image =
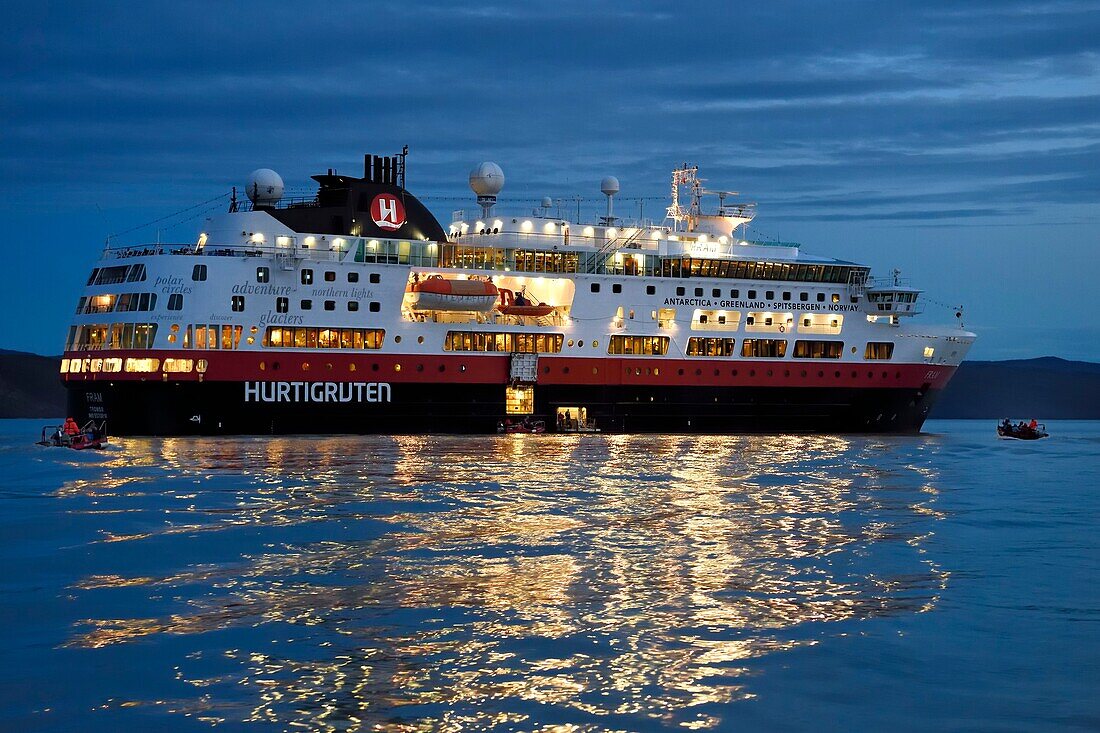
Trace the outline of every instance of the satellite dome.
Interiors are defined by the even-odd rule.
[[[542,198],[541,206],[548,209],[553,206],[553,201],[551,197],[547,196]]]
[[[474,193],[480,196],[495,196],[502,190],[505,180],[502,169],[494,162],[483,162],[470,171],[469,184]]]
[[[253,171],[250,175],[246,191],[249,199],[256,205],[273,205],[280,200],[284,192],[284,181],[274,170],[262,168]]]
[[[620,185],[618,179],[613,176],[606,176],[601,182],[601,192],[608,196],[612,196],[620,191]]]

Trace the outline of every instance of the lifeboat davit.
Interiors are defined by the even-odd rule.
[[[410,307],[414,310],[463,311],[488,312],[495,307],[499,294],[498,288],[490,282],[477,280],[459,280],[445,279],[439,275],[433,275],[425,279],[411,284],[407,289],[412,295]]]
[[[504,289],[500,289],[500,304],[498,307],[499,312],[505,315],[518,316],[541,317],[549,314],[554,310],[553,306],[545,304],[534,303],[529,301],[517,304],[515,295],[512,290]]]

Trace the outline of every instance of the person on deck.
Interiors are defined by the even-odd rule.
[[[71,436],[76,435],[80,433],[80,429],[73,418],[71,417],[66,419],[64,426],[64,434]]]
[[[1029,424],[1029,428],[1033,431],[1037,430],[1038,426],[1037,420],[1033,418],[1030,422]]]

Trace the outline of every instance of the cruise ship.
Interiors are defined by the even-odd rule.
[[[589,223],[574,220],[549,198],[520,215],[505,215],[496,201],[505,181],[499,165],[482,162],[469,175],[474,216],[457,210],[445,227],[405,186],[406,149],[395,156],[365,156],[363,178],[330,171],[314,177],[316,193],[302,198],[285,197],[283,180],[271,169],[255,170],[240,201],[234,192],[225,212],[206,219],[192,242],[125,246],[107,243],[76,306],[60,368],[71,414],[79,421],[105,421],[113,435],[344,433],[490,433],[498,431],[728,433],[755,432],[916,433],[976,337],[962,326],[961,312],[944,326],[923,323],[921,292],[894,273],[875,279],[866,265],[807,254],[795,243],[755,240],[747,233],[757,209],[730,192],[708,192],[694,165],[673,169],[668,207],[659,223],[615,217],[616,178],[602,180],[607,212]]]

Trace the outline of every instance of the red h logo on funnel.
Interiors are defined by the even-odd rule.
[[[401,201],[391,194],[378,194],[373,200],[370,209],[370,214],[375,225],[386,231],[397,231],[405,222],[405,210]]]

